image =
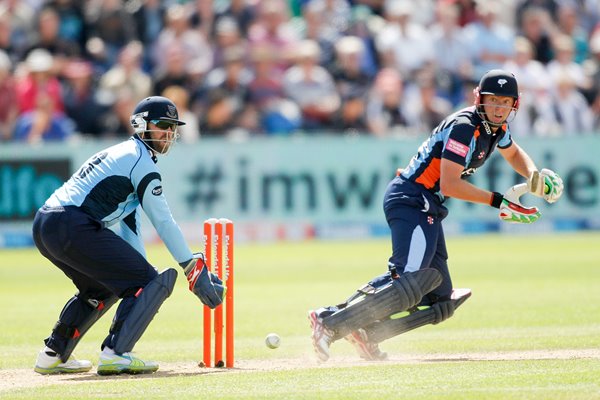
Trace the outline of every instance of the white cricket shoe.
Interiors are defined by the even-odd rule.
[[[123,373],[132,374],[142,374],[153,373],[157,371],[159,367],[157,363],[152,361],[144,361],[136,357],[130,352],[119,354],[115,353],[112,349],[105,347],[101,353],[97,370],[98,375],[114,375]]]
[[[78,360],[71,356],[67,361],[63,363],[59,355],[53,350],[46,346],[46,347],[39,352],[37,360],[34,369],[35,372],[46,375],[48,374],[69,373],[75,373],[88,372],[92,367],[92,363],[87,360]]]
[[[309,311],[308,316],[312,330],[312,335],[311,335],[313,347],[318,358],[322,363],[328,360],[330,356],[329,352],[329,348],[333,340],[333,333],[323,325],[322,318],[319,317],[316,311]]]

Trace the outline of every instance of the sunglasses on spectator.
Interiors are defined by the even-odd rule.
[[[150,122],[160,129],[162,130],[166,130],[170,128],[174,132],[177,127],[177,123],[171,122],[172,121],[158,120],[151,120]]]

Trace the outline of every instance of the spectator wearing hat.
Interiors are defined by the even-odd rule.
[[[53,72],[53,57],[47,50],[39,48],[32,51],[25,61],[27,72],[17,83],[17,99],[19,106],[19,114],[15,122],[13,133],[13,139],[20,141],[26,141],[30,143],[37,143],[43,141],[60,141],[65,140],[71,136],[75,129],[75,124],[65,115],[62,88],[60,82]]]
[[[18,78],[16,83],[17,99],[19,109],[19,113],[23,113],[34,110],[40,104],[38,97],[44,97],[44,102],[51,102],[51,109],[57,112],[64,112],[61,85],[54,72],[54,60],[52,55],[45,49],[35,49],[29,53],[22,68],[17,74]]]
[[[343,97],[352,92],[361,96],[366,95],[372,81],[371,77],[363,70],[362,60],[365,50],[364,42],[360,38],[353,36],[344,36],[335,44],[336,63],[332,73],[338,93]]]

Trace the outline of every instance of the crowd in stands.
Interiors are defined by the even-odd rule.
[[[0,141],[64,140],[73,137],[113,138],[131,135],[129,117],[136,103],[148,95],[163,95],[174,101],[187,125],[181,128],[182,142],[193,143],[202,137],[231,136],[289,135],[293,133],[424,137],[450,112],[472,104],[472,91],[482,74],[492,68],[505,68],[516,75],[522,93],[519,112],[510,127],[515,136],[551,136],[597,134],[600,130],[600,0],[92,0],[1,0],[0,5]]]

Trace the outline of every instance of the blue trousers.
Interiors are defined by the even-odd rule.
[[[60,315],[58,323],[64,326],[76,328],[89,319],[95,310],[88,300],[103,301],[115,295],[123,299],[120,304],[115,315],[115,323],[125,320],[136,299],[135,294],[139,289],[144,287],[159,274],[141,254],[115,233],[76,207],[68,207],[51,209],[42,207],[36,214],[33,225],[33,239],[40,253],[60,269],[74,284],[79,292],[67,302]],[[61,355],[66,345],[68,338],[61,334],[59,330],[55,329],[45,341],[47,346]],[[111,345],[119,332],[110,332],[103,345]]]
[[[394,268],[398,274],[415,271],[424,268],[435,268],[440,272],[443,278],[442,284],[424,298],[422,304],[425,305],[449,299],[452,291],[452,282],[447,263],[448,256],[442,224],[442,220],[447,216],[448,210],[441,203],[439,198],[421,186],[397,176],[391,181],[386,190],[384,198],[384,210],[387,222],[391,230],[392,254],[389,260],[390,269]]]

